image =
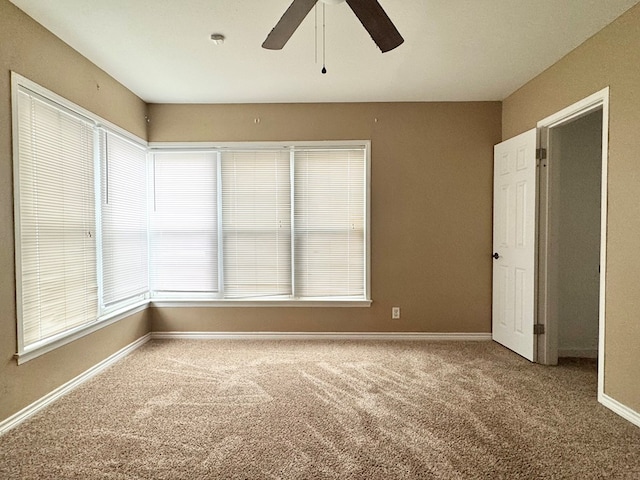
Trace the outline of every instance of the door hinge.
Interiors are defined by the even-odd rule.
[[[540,148],[536,149],[536,159],[541,160],[543,160],[547,158],[547,149],[545,148]]]
[[[545,333],[545,325],[543,324],[534,324],[534,335],[541,335]]]

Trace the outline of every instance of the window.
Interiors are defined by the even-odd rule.
[[[130,301],[144,299],[148,291],[147,189],[147,171],[146,148],[111,132],[102,131],[100,136],[101,144],[101,216],[102,266],[103,310],[108,311]]]
[[[190,293],[195,294],[216,294],[218,290],[218,194],[217,155],[213,153],[158,153],[154,155],[152,176],[153,194],[150,216],[150,240],[151,288],[155,296]]]
[[[365,294],[365,157],[362,149],[327,150],[319,149],[295,151],[295,226],[296,292],[299,297],[348,297],[363,298]]]
[[[18,108],[16,176],[19,180],[16,186],[16,197],[18,208],[16,212],[16,249],[18,273],[17,285],[18,305],[21,322],[19,326],[21,348],[30,346],[64,331],[95,321],[98,313],[96,255],[96,230],[93,143],[93,125],[85,119],[25,89],[18,91]]]
[[[285,146],[256,148],[227,147],[209,151],[164,151],[160,148],[153,154],[153,203],[150,234],[151,256],[150,262],[152,298],[231,300],[368,300],[367,271],[367,152],[365,146],[347,144],[310,147]]]
[[[292,294],[291,269],[291,201],[290,176],[290,155],[288,150],[226,151],[222,153],[222,217],[224,272],[224,297],[229,298],[240,298],[282,296],[288,297]]]

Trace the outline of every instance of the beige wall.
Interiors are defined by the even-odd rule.
[[[13,214],[10,70],[15,71],[45,87],[141,137],[146,138],[145,105],[142,101],[23,13],[6,0],[0,0],[0,246],[0,364],[0,421],[26,406],[148,332],[148,313],[141,313],[114,324],[73,343],[19,366],[12,357],[16,352],[16,321]]]
[[[370,139],[372,147],[371,260],[372,269],[371,282],[373,305],[369,308],[174,308],[152,309],[152,330],[211,331],[491,332],[492,146],[500,140],[501,103],[497,102],[471,103],[423,103],[232,105],[149,105],[149,141],[236,141]],[[401,320],[391,320],[391,306],[401,306]]]
[[[610,86],[610,99],[607,262],[606,269],[605,393],[636,411],[640,411],[640,257],[640,130],[640,63],[637,56],[640,51],[640,5],[637,5],[571,53],[503,101],[503,140],[533,127],[537,121],[605,87]]]

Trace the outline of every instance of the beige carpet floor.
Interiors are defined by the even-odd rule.
[[[0,479],[468,479],[476,478],[497,479],[640,479],[640,429],[596,403],[596,364],[591,361],[568,361],[557,367],[535,366],[494,343],[240,341],[155,340],[145,346],[0,438]]]

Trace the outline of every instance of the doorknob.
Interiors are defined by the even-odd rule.
[[[491,256],[495,259],[499,259],[500,257],[500,256],[497,252],[495,253]]]

